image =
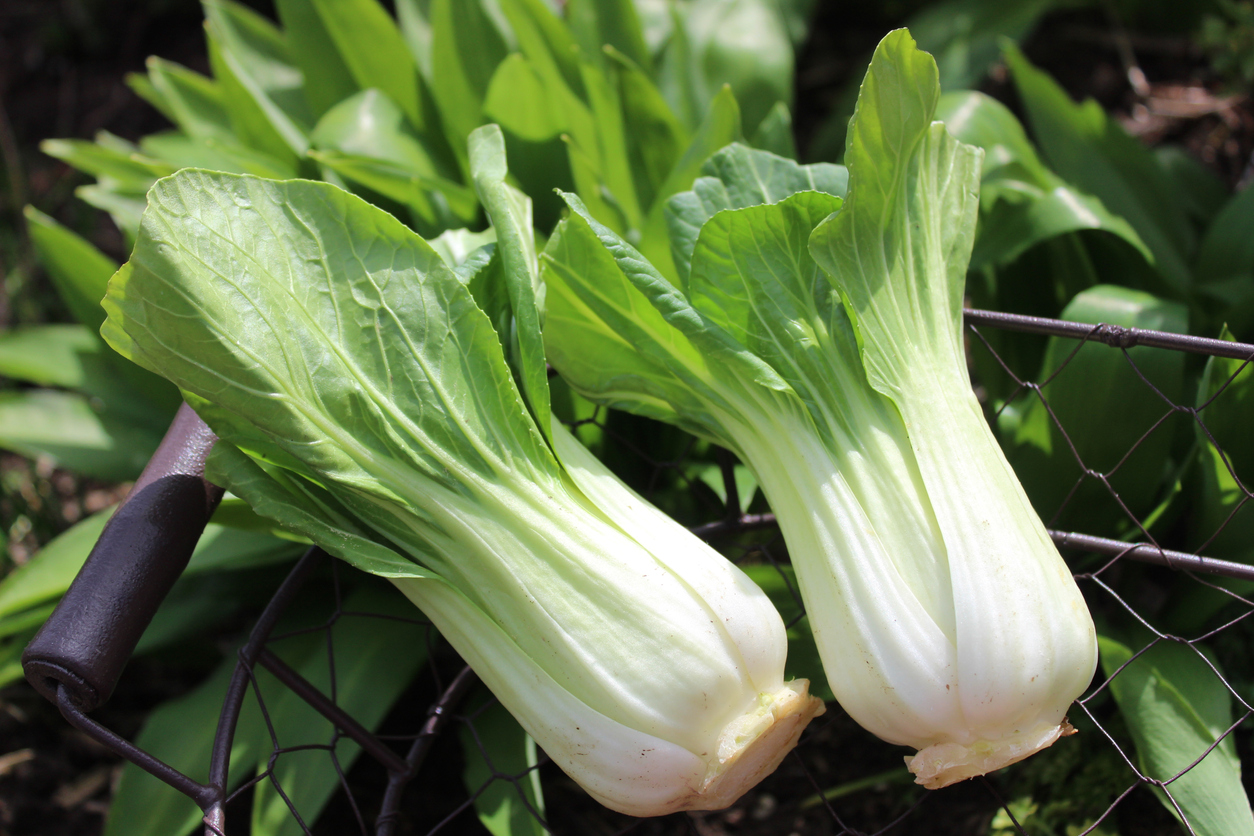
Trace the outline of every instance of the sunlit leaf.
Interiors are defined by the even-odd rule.
[[[1196,649],[1163,639],[1133,660],[1133,647],[1107,636],[1100,636],[1102,670],[1113,678],[1109,685],[1136,744],[1138,761],[1148,777],[1171,782],[1156,793],[1172,815],[1182,815],[1197,836],[1247,836],[1254,833],[1254,818],[1241,781],[1241,768],[1232,734],[1227,731],[1233,720],[1229,688]]]
[[[1140,532],[1127,514],[1142,520],[1155,504],[1168,477],[1174,422],[1160,427],[1143,439],[1183,396],[1185,359],[1181,353],[1141,347],[1124,352],[1095,342],[1078,345],[1074,339],[1051,337],[1037,380],[1050,380],[1042,391],[1049,408],[1031,391],[1000,413],[1000,428],[1009,445],[1008,456],[1039,514],[1054,527],[1107,535]],[[1078,294],[1061,315],[1066,320],[1187,333],[1187,310],[1181,305],[1121,287],[1100,285]],[[1084,475],[1084,467],[1108,475],[1109,487]],[[1114,490],[1127,512],[1111,497]]]

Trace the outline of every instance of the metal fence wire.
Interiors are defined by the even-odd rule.
[[[990,415],[1038,402],[1074,463],[1074,482],[1047,523],[1098,620],[1132,624],[1131,658],[1113,670],[1101,669],[1069,715],[1080,734],[1004,771],[937,791],[915,787],[902,764],[902,750],[880,742],[856,726],[833,702],[781,767],[729,810],[639,820],[609,812],[595,804],[533,748],[530,757],[503,758],[494,738],[511,721],[416,610],[378,608],[356,573],[314,548],[300,560],[265,609],[239,653],[217,716],[203,719],[217,728],[205,774],[194,780],[98,724],[89,716],[93,701],[75,697],[74,682],[41,680],[69,722],[197,802],[207,836],[245,834],[259,813],[291,818],[284,832],[380,834],[483,833],[486,817],[493,833],[782,834],[1086,834],[1195,832],[1172,790],[1231,737],[1238,752],[1248,753],[1248,733],[1241,728],[1254,712],[1248,667],[1254,566],[1204,555],[1254,498],[1206,423],[1207,411],[1229,394],[1238,375],[1253,373],[1254,346],[1151,331],[967,311],[967,335],[973,366],[1000,378],[1001,397],[988,399]],[[693,497],[694,531],[742,566],[773,567],[793,603],[784,614],[792,635],[804,632],[804,610],[791,581],[785,545],[764,506],[740,495],[734,460],[722,452],[711,453],[715,479],[694,476],[692,443],[664,462],[652,457],[604,410],[580,423],[601,435],[656,492],[668,488]],[[1177,775],[1163,779],[1146,774],[1131,731],[1119,714],[1113,693],[1136,660],[1168,644],[1186,649],[1224,686],[1232,705],[1232,723],[1213,744],[1199,746]],[[1242,495],[1195,552],[1169,548],[1170,516],[1138,517],[1117,488],[1121,472],[1143,447],[1192,431],[1215,451]],[[1121,353],[1127,368],[1161,404],[1161,418],[1127,441],[1126,452],[1102,471],[1089,464],[1051,403],[1051,387],[1090,345]],[[1245,361],[1195,407],[1165,396],[1131,351],[1137,346]],[[997,345],[1009,330],[1075,340],[1060,364],[1038,381],[997,354]],[[1212,619],[1189,636],[1161,628],[1164,591],[1185,585],[1222,596]],[[391,713],[363,711],[356,670],[400,653],[426,660],[396,672]],[[1092,502],[1094,485],[1123,516],[1109,532],[1054,530],[1077,502]],[[337,636],[383,624],[397,628],[380,658],[337,655]],[[311,815],[299,765],[312,757],[331,764],[330,804]],[[246,728],[269,747],[246,776],[230,774]],[[304,735],[283,740],[276,716],[307,714]],[[1222,671],[1244,671],[1235,685]]]

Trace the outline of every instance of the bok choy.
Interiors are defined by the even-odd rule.
[[[504,146],[499,130],[490,125],[472,136],[470,159],[479,194],[495,225],[497,243],[453,270],[428,244],[390,215],[329,184],[258,179],[188,169],[158,182],[150,192],[134,255],[110,282],[103,335],[124,355],[175,382],[221,439],[210,457],[207,474],[267,515],[362,569],[387,577],[417,604],[554,761],[602,804],[638,816],[727,806],[778,764],[823,704],[807,694],[806,680],[784,681],[786,631],[768,599],[741,571],[619,482],[551,416],[535,294],[538,275],[528,199],[505,184]],[[514,312],[512,333],[498,334],[472,294],[503,280]]]
[[[874,54],[850,128],[845,170],[832,166],[805,167],[735,145],[712,157],[692,191],[674,198],[669,207],[678,288],[570,196],[571,213],[551,238],[543,257],[547,310],[544,335],[551,362],[574,388],[594,400],[678,424],[735,452],[754,470],[784,533],[829,682],[839,702],[861,725],[887,741],[919,750],[906,760],[917,781],[933,789],[1013,763],[1067,734],[1066,709],[1090,682],[1097,661],[1094,627],[1080,592],[996,443],[969,382],[962,339],[962,297],[976,220],[981,151],[955,141],[933,117],[940,91],[936,63],[902,30],[885,37]]]

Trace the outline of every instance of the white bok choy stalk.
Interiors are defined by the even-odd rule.
[[[678,283],[669,281],[570,197],[573,213],[553,235],[541,260],[548,302],[544,335],[551,362],[576,390],[597,401],[676,423],[735,451],[751,467],[780,522],[829,682],[839,702],[860,724],[885,740],[919,750],[907,761],[918,782],[933,789],[1013,763],[1071,731],[1064,714],[1095,673],[1095,628],[1078,588],[1001,452],[970,386],[963,349],[961,303],[976,219],[981,151],[957,142],[932,118],[939,94],[936,64],[903,30],[887,35],[874,54],[850,128],[845,169],[799,165],[734,145],[711,157],[693,191],[675,197],[668,208]]]
[[[110,282],[104,335],[126,357],[173,380],[220,438],[206,472],[260,512],[364,570],[386,577],[419,606],[553,760],[602,804],[637,817],[727,806],[777,766],[823,703],[808,695],[806,680],[784,681],[786,630],[768,599],[740,570],[631,491],[551,419],[535,292],[537,271],[528,200],[505,184],[504,144],[498,129],[490,125],[471,137],[472,172],[496,230],[497,244],[454,272],[428,244],[384,211],[330,185],[185,170],[153,186],[133,257]],[[518,364],[512,373],[499,335],[474,293],[512,305],[515,336],[504,339]]]

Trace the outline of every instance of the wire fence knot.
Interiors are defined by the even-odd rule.
[[[1123,349],[1134,347],[1138,344],[1138,336],[1137,329],[1111,324],[1101,324],[1094,329],[1092,337],[1110,346]]]

